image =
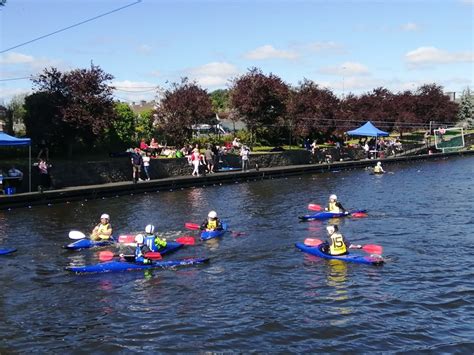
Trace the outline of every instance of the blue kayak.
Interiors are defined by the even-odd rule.
[[[349,254],[337,256],[330,255],[325,253],[321,251],[320,246],[308,246],[300,242],[296,242],[295,246],[302,251],[315,256],[327,259],[331,259],[340,260],[347,262],[351,262],[363,264],[376,265],[380,265],[384,262],[381,257],[367,256],[357,255],[353,254]]]
[[[222,225],[223,229],[221,230],[206,231],[202,231],[200,237],[203,240],[207,240],[215,238],[222,237],[227,231],[228,227],[226,223],[222,223]]]
[[[0,249],[0,255],[5,255],[10,254],[17,251],[17,249],[13,248],[2,248],[4,249]]]
[[[149,264],[145,264],[133,262],[121,261],[112,261],[86,266],[70,266],[65,268],[65,270],[77,273],[94,273],[117,272],[133,270],[146,270],[158,268],[168,268],[178,266],[182,266],[200,264],[208,262],[210,258],[185,258],[187,259],[163,261],[155,261]]]
[[[344,217],[351,216],[356,213],[365,213],[368,211],[366,210],[355,210],[357,211],[338,213],[325,211],[319,212],[314,213],[301,216],[298,217],[299,219],[304,221],[311,220],[321,220],[335,218],[339,218]]]
[[[108,240],[94,241],[92,240],[87,238],[78,240],[72,243],[63,246],[63,248],[71,250],[75,250],[86,249],[96,247],[110,246],[116,243],[116,241],[112,236],[112,238]]]

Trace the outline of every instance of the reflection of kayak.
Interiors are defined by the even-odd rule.
[[[218,172],[235,171],[239,171],[243,169],[236,167],[220,167],[218,170]]]
[[[101,263],[95,265],[81,266],[71,266],[64,268],[68,271],[79,273],[93,273],[116,272],[134,270],[147,270],[157,268],[168,268],[176,266],[182,266],[198,264],[204,263],[209,261],[209,258],[188,258],[179,260],[160,261],[156,261],[149,264],[144,264],[132,262],[122,261],[113,261]]]
[[[94,241],[90,239],[87,238],[78,240],[72,243],[63,246],[63,248],[71,250],[75,250],[84,249],[95,247],[100,247],[112,245],[116,243],[116,240],[112,237],[111,239],[102,241]]]
[[[214,238],[222,237],[227,231],[228,227],[226,223],[222,223],[223,230],[206,231],[202,231],[200,236],[202,240],[206,240]]]
[[[4,249],[0,249],[0,255],[5,255],[10,254],[17,251],[17,249],[13,248],[2,248]]]
[[[348,262],[361,263],[361,264],[378,265],[383,264],[383,259],[380,257],[366,256],[351,254],[336,256],[330,255],[325,253],[320,250],[320,246],[308,246],[303,243],[299,242],[294,245],[302,251],[321,258],[330,259],[340,260]]]
[[[304,221],[306,220],[323,219],[337,218],[351,216],[358,217],[362,216],[358,214],[366,214],[368,210],[356,210],[356,211],[340,213],[328,212],[326,211],[322,212],[318,212],[301,216],[297,217],[300,219]]]

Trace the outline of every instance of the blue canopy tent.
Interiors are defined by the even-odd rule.
[[[31,139],[29,138],[17,138],[9,135],[3,132],[0,132],[0,147],[3,146],[28,146],[29,148],[29,190],[31,193],[31,165],[32,167],[31,158]]]
[[[375,151],[375,155],[377,158],[377,137],[384,137],[389,136],[389,133],[381,130],[376,127],[369,121],[368,120],[365,124],[358,128],[354,130],[348,131],[345,133],[348,135],[355,136],[376,137]]]

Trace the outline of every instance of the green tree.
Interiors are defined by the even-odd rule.
[[[15,95],[7,106],[7,127],[11,127],[10,133],[15,133],[13,129],[15,124],[20,126],[24,124],[24,118],[26,113],[25,106],[24,108],[26,93],[21,95]]]
[[[153,110],[146,110],[139,114],[137,118],[135,129],[135,136],[137,141],[143,138],[148,141],[153,137],[154,131],[153,125],[154,123],[154,114]]]
[[[135,139],[135,128],[137,117],[128,104],[124,103],[115,103],[115,107],[114,107],[116,118],[112,123],[109,133],[109,140],[113,143],[117,143],[123,145],[129,146]]]
[[[469,127],[474,127],[474,97],[471,92],[469,87],[465,90],[464,90],[461,97],[459,111],[457,117],[460,123]]]
[[[212,92],[211,91],[210,98],[211,96],[212,107],[213,111],[217,113],[224,112],[228,111],[230,103],[229,102],[230,97],[229,94],[229,90],[225,89],[219,89]]]

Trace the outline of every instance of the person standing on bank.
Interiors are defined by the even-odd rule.
[[[242,146],[240,153],[241,158],[242,162],[242,171],[246,172],[249,168],[249,159],[250,151],[248,147],[246,146]]]
[[[51,187],[51,181],[49,173],[49,169],[53,166],[51,164],[47,163],[47,161],[43,159],[40,159],[39,162],[32,164],[37,167],[38,167],[40,179],[40,182],[38,186],[38,189],[41,193],[45,188],[48,189]]]
[[[130,154],[132,167],[132,176],[134,184],[135,182],[136,184],[139,179],[141,182],[140,175],[141,171],[141,167],[143,163],[143,159],[140,153],[138,148],[134,149],[136,150],[131,150]]]

